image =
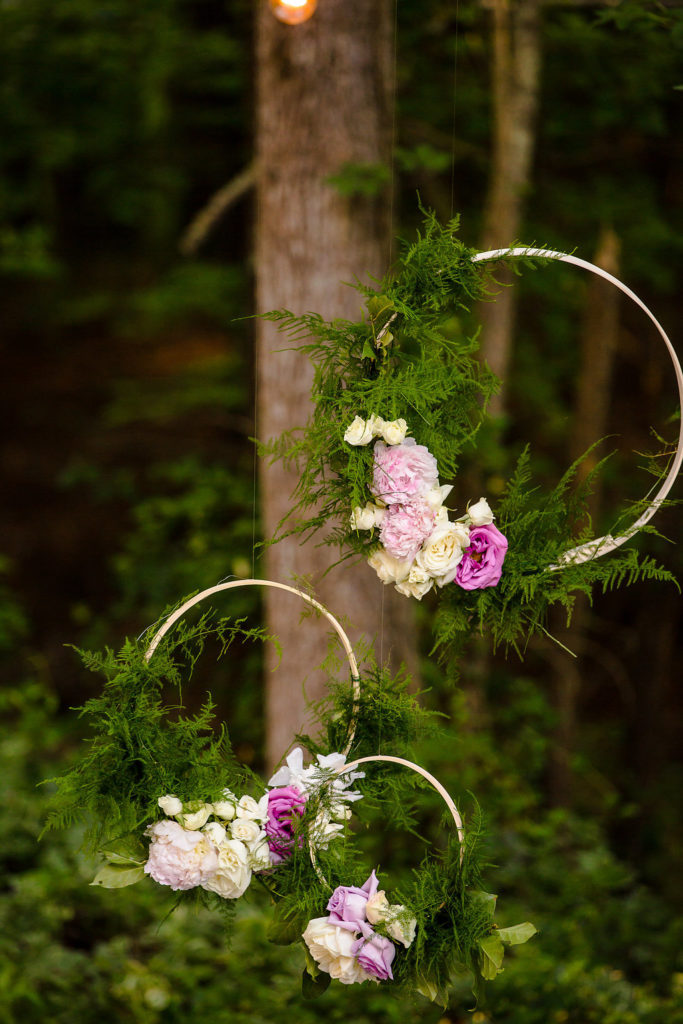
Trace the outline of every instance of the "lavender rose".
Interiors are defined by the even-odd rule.
[[[362,938],[358,939],[352,948],[359,966],[370,975],[380,981],[393,979],[391,967],[396,951],[392,942],[384,936],[377,935],[367,923],[361,924]]]
[[[370,489],[372,493],[386,505],[407,504],[424,495],[438,485],[438,469],[436,460],[426,447],[417,444],[413,438],[407,438],[399,444],[388,446],[382,441],[377,441],[374,448],[374,464],[373,483]]]
[[[469,545],[456,569],[455,582],[465,590],[480,589],[496,585],[501,577],[503,564],[508,546],[507,538],[492,524],[470,528]]]
[[[346,886],[340,886],[335,889],[326,907],[330,912],[328,920],[333,923],[347,930],[360,931],[366,920],[366,906],[368,899],[374,896],[378,888],[378,880],[374,871],[362,887]]]
[[[435,513],[424,500],[418,499],[408,505],[398,504],[390,505],[382,521],[380,532],[380,539],[386,550],[396,558],[411,561],[415,558],[424,540],[431,535],[435,520]]]
[[[303,816],[306,798],[296,786],[289,786],[271,789],[268,794],[268,804],[267,819],[264,826],[268,839],[268,844],[274,863],[279,863],[291,856],[293,850],[295,838],[295,815]],[[303,836],[298,836],[298,843],[300,848],[303,844]]]

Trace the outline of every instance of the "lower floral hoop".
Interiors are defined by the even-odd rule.
[[[618,548],[636,534],[653,517],[674,484],[683,462],[683,420],[682,416],[675,456],[662,485],[645,510],[624,532],[615,537],[608,534],[564,551],[558,562],[547,567],[552,571],[558,571],[570,565],[577,565],[602,556]],[[599,267],[576,256],[552,250],[521,247],[513,247],[481,252],[472,257],[472,262],[485,262],[507,257],[522,258],[543,258],[567,263],[588,271],[611,283],[633,301],[647,316],[655,327],[664,342],[672,362],[676,378],[680,411],[683,406],[683,371],[670,339],[655,316],[640,298],[616,277]]]
[[[341,753],[347,754],[353,742],[355,734],[357,709],[360,696],[360,680],[357,662],[349,639],[338,620],[319,602],[301,590],[279,582],[262,579],[240,579],[219,584],[200,592],[187,600],[168,617],[152,638],[144,657],[149,662],[162,639],[177,621],[192,607],[207,597],[232,589],[249,586],[265,586],[295,594],[319,612],[331,623],[339,638],[348,660],[351,677],[354,706],[347,739]]]

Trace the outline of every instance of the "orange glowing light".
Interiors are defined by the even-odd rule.
[[[288,25],[297,25],[302,23],[310,18],[316,10],[318,0],[270,0],[270,6],[273,13],[277,19]]]

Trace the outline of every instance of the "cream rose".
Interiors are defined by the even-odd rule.
[[[211,822],[202,829],[202,834],[208,837],[215,847],[219,848],[226,839],[227,835],[225,827],[217,822]]]
[[[158,799],[158,805],[168,817],[173,817],[181,813],[183,808],[182,802],[175,795],[166,795]]]
[[[199,802],[192,802],[184,805],[184,812],[178,815],[180,821],[183,827],[189,830],[196,830],[200,829],[205,825],[213,811],[213,805],[208,803],[204,804]]]
[[[386,510],[368,502],[363,509],[359,506],[353,509],[349,520],[351,528],[355,530],[368,530],[380,525],[386,513]]]
[[[239,818],[246,818],[261,821],[265,820],[267,813],[267,795],[257,802],[252,796],[244,796],[239,799],[236,806],[236,816]]]
[[[270,851],[266,835],[263,832],[263,838],[251,846],[249,850],[249,862],[253,872],[261,872],[269,870],[272,866]]]
[[[458,565],[462,559],[464,550],[469,544],[469,530],[461,523],[444,523],[438,526],[424,543],[416,558],[416,565],[436,581],[439,586],[443,586],[453,581]]]
[[[303,934],[303,938],[313,958],[324,972],[328,973],[343,984],[361,983],[367,980],[371,980],[371,976],[361,967],[351,951],[357,940],[356,934],[329,922],[327,916],[310,920]]]
[[[386,920],[387,931],[390,937],[396,941],[401,943],[407,948],[411,945],[415,937],[417,923],[414,917],[408,918],[405,909],[404,905],[391,905],[389,908],[390,915]]]
[[[374,569],[381,581],[385,584],[402,582],[408,577],[411,567],[411,563],[407,561],[402,561],[396,558],[383,549],[379,549],[371,555],[368,561],[368,565]]]
[[[397,583],[395,589],[404,596],[411,597],[421,600],[423,596],[432,589],[434,581],[432,577],[417,565],[413,565],[406,580],[401,582]]]
[[[440,485],[432,488],[424,494],[423,498],[433,511],[438,512],[453,489],[453,485]]]
[[[369,444],[374,436],[372,425],[372,419],[367,421],[357,415],[344,433],[344,441],[353,446],[363,446]]]
[[[379,890],[372,896],[367,901],[365,908],[366,917],[370,924],[377,924],[386,920],[386,914],[389,909],[389,904],[384,890]]]
[[[213,876],[203,883],[202,887],[217,894],[223,898],[230,899],[238,898],[246,891],[251,879],[251,869],[249,865],[249,853],[246,846],[242,842],[233,839],[225,841],[218,850],[218,863]]]
[[[402,419],[392,421],[384,422],[381,432],[381,436],[386,443],[390,445],[396,445],[401,443],[405,440],[408,430],[406,421]]]
[[[473,526],[477,526],[490,525],[493,521],[494,517],[486,498],[480,498],[479,502],[468,507],[467,511],[470,521]]]
[[[239,840],[249,846],[257,840],[262,833],[262,829],[259,826],[256,821],[250,818],[238,817],[232,821],[230,828],[232,838]]]
[[[224,820],[230,820],[235,817],[236,809],[235,801],[226,799],[214,803],[214,814]]]

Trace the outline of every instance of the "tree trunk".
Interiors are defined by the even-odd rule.
[[[535,118],[538,102],[541,55],[541,0],[488,0],[493,16],[493,152],[488,194],[485,209],[481,245],[484,250],[509,246],[517,240],[525,195],[528,189],[534,142]],[[479,309],[482,325],[482,357],[503,382],[501,390],[491,401],[490,410],[493,415],[503,414],[505,406],[505,383],[509,366],[516,305],[511,273],[502,269],[497,276],[503,287],[495,301],[481,304]]]
[[[325,0],[311,20],[298,28],[281,25],[264,4],[259,5],[257,41],[257,157],[259,169],[256,239],[256,305],[259,312],[285,306],[297,312],[313,310],[326,317],[359,318],[361,297],[342,283],[385,272],[390,255],[390,190],[375,197],[342,197],[326,180],[347,162],[390,166],[393,82],[391,5],[388,0]],[[290,538],[266,550],[265,571],[270,578],[286,582],[306,575],[323,604],[348,623],[351,638],[377,635],[377,655],[417,667],[410,601],[382,585],[367,566],[339,567],[322,577],[339,553],[334,549]],[[328,629],[317,618],[300,624],[296,600],[270,590],[264,593],[267,627],[282,640],[283,662],[266,685],[267,757],[271,765],[285,753],[306,715],[302,681],[309,701],[322,697],[326,677],[315,670],[326,654]],[[309,416],[312,369],[305,355],[286,349],[289,343],[272,323],[257,321],[257,434],[263,441],[306,422]],[[263,535],[269,538],[288,509],[298,473],[280,464],[260,466]],[[275,669],[275,652],[269,652],[267,669]]]

